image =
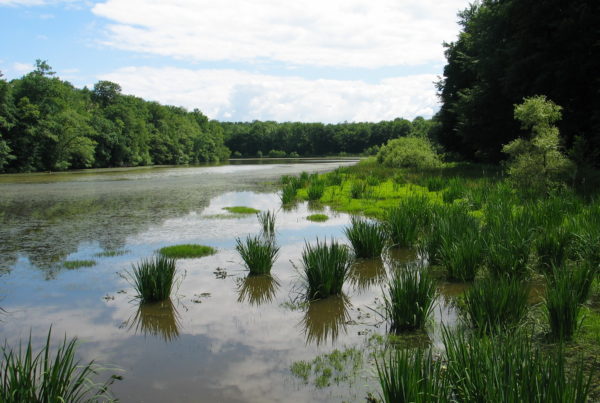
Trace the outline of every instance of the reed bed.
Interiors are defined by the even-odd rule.
[[[292,203],[296,200],[297,189],[294,185],[290,184],[288,184],[283,186],[282,191],[280,197],[282,204],[287,205],[291,204]]]
[[[401,247],[412,247],[417,241],[419,236],[423,230],[431,220],[431,206],[428,198],[422,195],[413,195],[401,200],[397,207],[388,210],[384,224],[392,243]]]

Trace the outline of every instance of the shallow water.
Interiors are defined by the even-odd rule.
[[[296,268],[305,242],[333,238],[344,239],[343,230],[350,216],[333,212],[329,208],[301,203],[291,210],[282,210],[273,184],[281,175],[325,171],[350,162],[338,161],[310,161],[304,164],[285,163],[181,168],[170,167],[87,171],[79,173],[0,176],[0,296],[0,306],[7,311],[0,318],[2,334],[12,346],[31,335],[35,344],[41,345],[51,325],[55,336],[77,336],[81,341],[79,357],[120,368],[124,379],[114,384],[112,391],[123,402],[176,402],[207,401],[234,402],[363,400],[368,390],[375,390],[369,373],[361,373],[357,382],[320,389],[302,383],[290,374],[291,363],[348,346],[365,344],[365,335],[385,332],[385,327],[373,313],[390,261],[410,261],[416,257],[408,251],[391,251],[383,261],[357,261],[343,296],[300,306],[301,282]],[[200,243],[215,247],[219,252],[211,257],[178,260],[179,284],[170,302],[140,306],[125,275],[134,263],[153,254],[160,247],[182,243]],[[235,216],[222,208],[240,205],[277,211],[277,242],[282,248],[269,278],[249,278],[234,248],[236,238],[260,232],[255,215]],[[447,299],[441,297],[435,311],[436,321],[454,322],[456,314]],[[64,261],[95,260],[95,266],[70,270],[63,267]],[[328,221],[318,224],[305,219],[317,209],[331,217]],[[440,340],[434,328],[428,336],[435,343]]]

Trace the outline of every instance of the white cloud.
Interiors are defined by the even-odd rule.
[[[443,61],[442,41],[451,41],[458,32],[456,13],[468,5],[468,0],[319,0],[296,2],[275,0],[108,0],[94,6],[92,12],[113,21],[107,27],[108,35],[104,43],[120,49],[200,61],[253,61],[265,59],[300,65],[374,67],[401,65],[416,65]]]
[[[34,70],[34,66],[32,64],[16,62],[12,64],[12,70],[17,73],[20,74],[25,74],[30,72]]]
[[[299,77],[284,77],[250,73],[232,70],[195,70],[175,68],[127,67],[108,74],[101,75],[99,79],[117,82],[122,86],[124,92],[162,103],[183,106],[189,109],[198,108],[211,118],[222,120],[260,120],[322,122],[359,121],[376,121],[404,117],[409,119],[419,116],[430,116],[437,110],[437,99],[434,84],[436,75],[426,74],[383,79],[379,83],[371,84],[356,80],[311,80]]]

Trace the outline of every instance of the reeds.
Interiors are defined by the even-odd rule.
[[[442,238],[442,242],[439,251],[441,264],[447,270],[447,276],[450,280],[467,281],[473,281],[477,273],[483,262],[483,246],[479,238],[476,234],[465,234],[465,236],[455,240],[446,238]]]
[[[176,260],[162,255],[159,255],[149,259],[144,259],[139,263],[132,266],[132,270],[129,274],[130,281],[138,294],[137,296],[142,303],[162,301],[170,297],[176,272]]]
[[[261,227],[263,234],[268,237],[271,237],[275,235],[276,213],[269,210],[269,211],[257,213],[257,218]]]
[[[385,220],[385,226],[389,236],[393,244],[403,247],[408,247],[413,246],[416,242],[420,233],[430,221],[431,213],[431,207],[427,197],[420,195],[413,195],[402,200],[397,207],[388,210]]]
[[[297,188],[292,184],[288,184],[283,186],[282,191],[280,197],[282,204],[286,205],[290,204],[294,202],[296,198]]]
[[[323,196],[325,188],[325,183],[319,180],[315,180],[310,183],[307,190],[307,196],[310,201],[318,200]]]
[[[380,257],[386,242],[386,232],[383,226],[377,222],[367,220],[354,216],[351,219],[351,226],[344,229],[344,232],[351,243],[356,257],[361,258],[371,258]]]
[[[248,236],[243,242],[240,238],[236,238],[236,249],[242,258],[246,267],[250,271],[250,275],[258,275],[271,273],[270,271],[278,255],[279,249],[272,238],[267,238],[259,236]]]
[[[403,265],[405,266],[395,267],[393,274],[387,289],[383,296],[385,317],[389,325],[392,332],[397,333],[404,331],[414,330],[423,328],[431,313],[437,293],[435,283],[427,271],[417,265]]]
[[[348,276],[352,260],[351,255],[346,245],[340,244],[333,240],[328,244],[326,241],[321,244],[317,238],[315,246],[306,243],[302,254],[303,272],[303,276],[307,290],[307,298],[311,300],[321,298],[325,298],[331,295],[336,295],[341,293],[344,282]]]
[[[351,198],[356,199],[362,198],[367,193],[368,185],[364,180],[356,179],[358,180],[353,181],[351,185],[350,192]]]
[[[53,355],[51,351],[51,328],[47,336],[45,344],[38,353],[34,353],[30,336],[26,346],[19,345],[17,350],[10,347],[5,343],[2,348],[2,360],[0,364],[0,401],[4,403],[39,402],[93,402],[101,400],[109,400],[108,388],[117,377],[111,377],[107,382],[100,384],[94,382],[93,377],[98,374],[100,370],[92,361],[86,364],[82,364],[75,358],[77,339],[73,338],[67,342],[66,336]]]
[[[505,277],[501,277],[497,279],[487,278],[477,281],[470,289],[465,292],[463,310],[469,324],[481,334],[488,334],[514,327],[521,322],[528,310],[528,304],[529,286],[521,280]]]

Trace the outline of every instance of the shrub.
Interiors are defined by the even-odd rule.
[[[389,167],[394,167],[415,168],[422,169],[433,168],[441,166],[441,160],[433,148],[431,144],[427,139],[416,137],[402,137],[388,141],[384,147],[383,145],[377,155],[377,162]]]
[[[352,260],[351,256],[347,247],[332,240],[328,246],[327,242],[321,243],[317,240],[315,247],[307,243],[302,254],[303,271],[303,275],[307,290],[307,295],[308,299],[314,299],[325,298],[331,295],[340,294],[344,283],[348,276]]]
[[[236,238],[236,249],[242,258],[251,275],[258,275],[271,273],[270,271],[277,257],[279,251],[279,247],[275,243],[273,239],[269,238],[266,239],[259,236],[248,236],[244,243],[240,238]]]
[[[351,226],[344,229],[344,231],[352,245],[356,257],[361,258],[371,258],[380,257],[386,240],[386,234],[382,225],[376,222],[372,222],[353,216],[351,219]]]
[[[281,150],[270,150],[268,154],[269,157],[272,158],[285,158],[286,156],[286,152]]]
[[[150,259],[144,259],[139,263],[132,266],[132,272],[129,273],[129,278],[138,294],[137,297],[141,299],[142,303],[155,302],[164,300],[170,297],[176,272],[176,260],[165,256],[160,255]]]
[[[423,328],[432,311],[433,306],[436,296],[436,287],[434,281],[427,272],[418,266],[412,265],[407,265],[400,267],[395,267],[392,277],[383,298],[385,315],[386,319],[390,326],[391,331],[397,333],[408,330],[414,330]]]

